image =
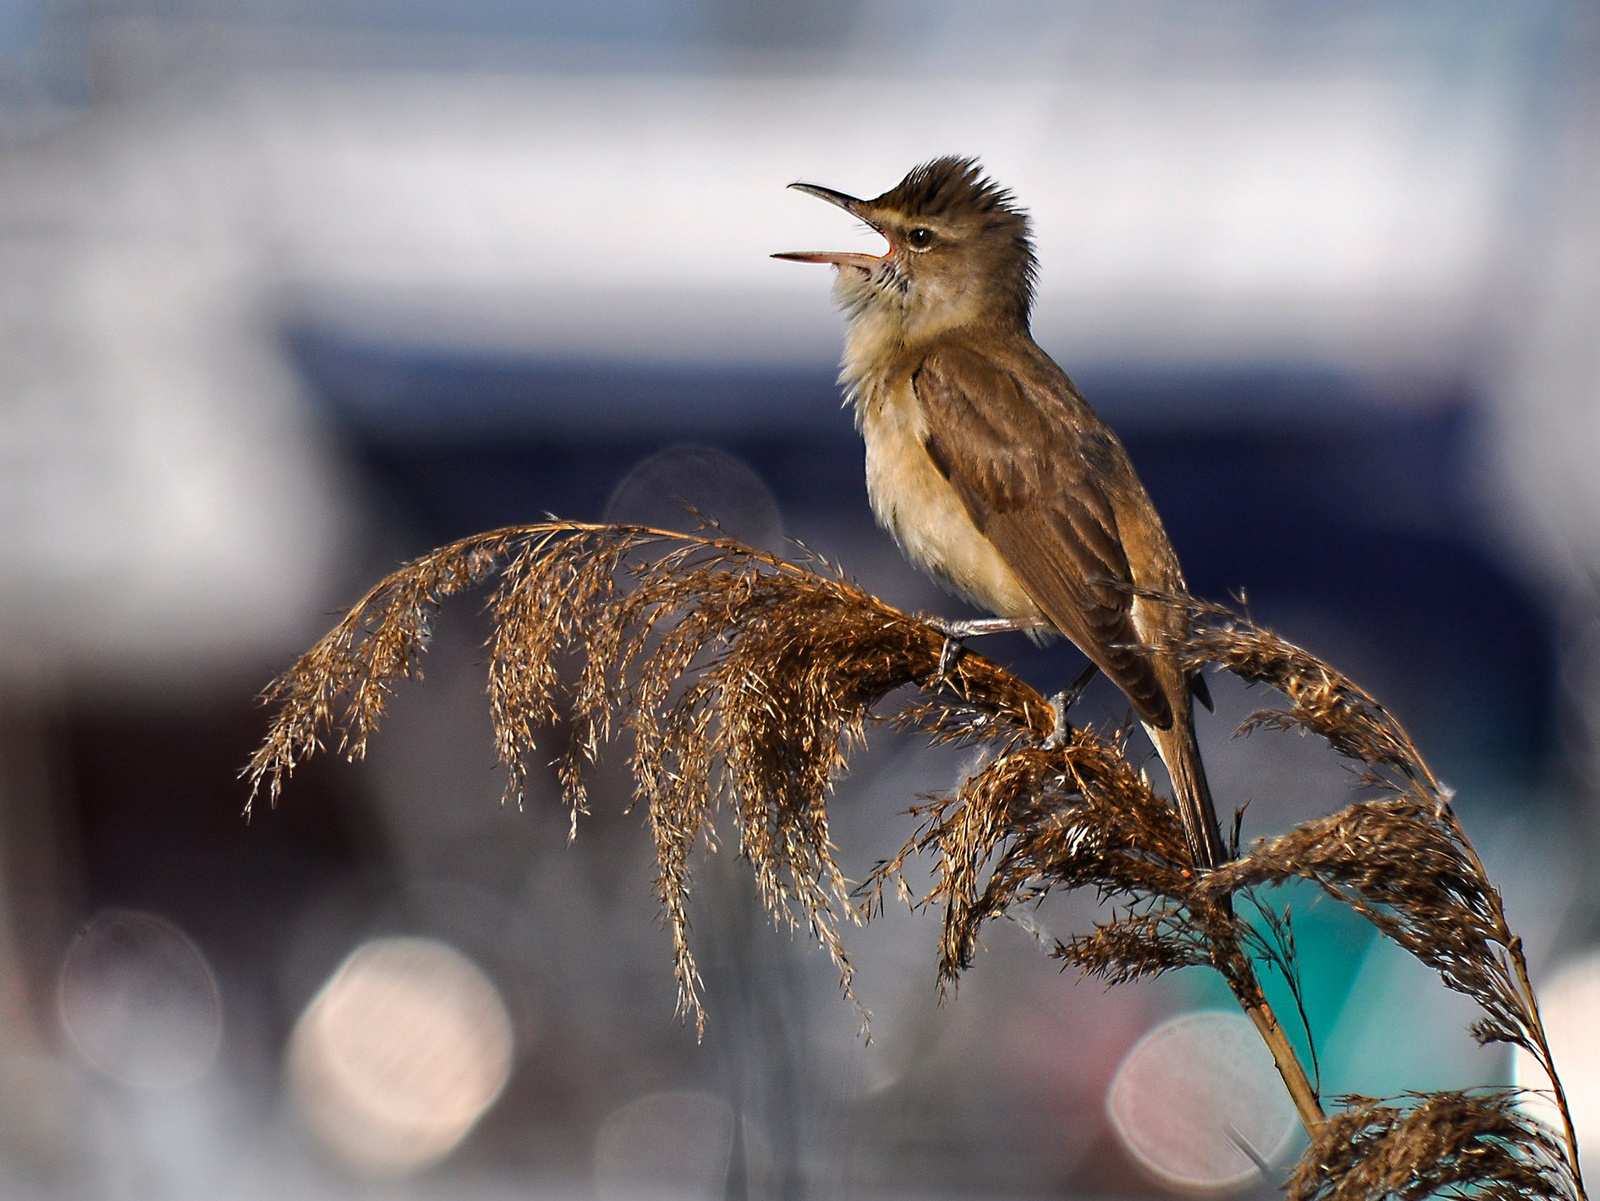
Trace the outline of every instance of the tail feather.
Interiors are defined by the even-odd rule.
[[[1185,703],[1180,705],[1169,728],[1163,730],[1146,727],[1171,777],[1175,797],[1197,866],[1207,871],[1231,857],[1221,834],[1195,732],[1192,703],[1185,696]]]

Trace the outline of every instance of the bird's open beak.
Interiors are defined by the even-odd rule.
[[[795,251],[772,254],[773,258],[799,262],[829,264],[841,267],[852,266],[871,272],[884,256],[853,252]],[[877,232],[883,232],[878,224],[866,214],[864,201],[835,190],[818,185],[796,182],[788,187],[817,197],[844,209]]]

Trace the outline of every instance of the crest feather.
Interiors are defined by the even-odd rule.
[[[1010,191],[986,177],[977,158],[950,154],[914,167],[896,186],[868,203],[869,208],[893,212],[908,220],[922,219],[975,226],[982,231],[984,242],[998,252],[1015,282],[1020,315],[1025,322],[1031,309],[1036,283],[1036,265],[1029,218]]]

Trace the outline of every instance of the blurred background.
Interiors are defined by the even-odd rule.
[[[266,726],[254,695],[385,570],[450,538],[544,515],[681,523],[686,500],[761,545],[797,538],[900,607],[958,613],[870,523],[857,438],[832,382],[842,331],[825,270],[769,260],[770,251],[867,245],[842,213],[783,187],[797,178],[873,196],[930,156],[973,153],[1033,211],[1043,274],[1034,332],[1122,434],[1200,594],[1246,592],[1255,616],[1346,669],[1404,721],[1447,781],[1528,945],[1583,1128],[1600,1140],[1597,740],[1600,736],[1600,15],[1572,0],[1292,3],[605,0],[0,0],[0,1143],[0,1198],[1153,1197],[1194,1188],[1268,1193],[1297,1150],[1288,1109],[1217,987],[1198,975],[1110,991],[1060,975],[1037,944],[1094,919],[1079,899],[995,929],[956,997],[937,1003],[934,917],[897,911],[850,938],[874,1035],[866,1043],[824,956],[759,918],[742,864],[723,854],[700,861],[694,921],[712,1018],[703,1044],[674,1019],[669,940],[658,928],[648,843],[617,752],[598,772],[595,809],[570,847],[552,781],[537,779],[525,810],[501,808],[486,713],[478,606],[462,599],[440,621],[425,684],[406,687],[365,764],[316,760],[247,825],[238,771]],[[1326,1091],[1367,1093],[1512,1081],[1517,1065],[1465,1037],[1469,1008],[1343,913],[1291,897]],[[1246,836],[1270,833],[1343,802],[1351,776],[1318,744],[1279,735],[1227,741],[1256,698],[1222,682],[1201,736],[1221,805],[1248,804]],[[882,730],[837,791],[834,840],[858,879],[910,833],[905,807],[956,782],[967,761]],[[981,647],[1051,690],[1078,671],[1076,654],[1002,638]],[[1102,682],[1083,712],[1116,722],[1127,708]]]

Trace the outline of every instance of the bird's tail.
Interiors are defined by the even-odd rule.
[[[1197,867],[1208,870],[1228,860],[1230,856],[1219,827],[1195,732],[1192,701],[1185,695],[1183,704],[1177,707],[1171,726],[1164,730],[1146,727],[1170,775],[1176,799]]]

